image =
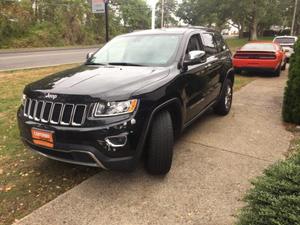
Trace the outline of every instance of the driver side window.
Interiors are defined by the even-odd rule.
[[[200,35],[198,34],[196,34],[191,37],[187,46],[186,53],[187,54],[192,51],[198,50],[202,50],[201,45],[200,39]]]

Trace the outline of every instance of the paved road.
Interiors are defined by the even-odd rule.
[[[87,53],[96,51],[96,48],[84,48],[80,49],[75,49],[53,50],[38,51],[28,52],[4,53],[0,53],[0,71],[6,70],[10,70],[27,68],[40,67],[56,65],[74,63],[78,63],[83,62],[86,58]]]
[[[101,172],[37,210],[17,223],[24,225],[46,224],[61,225],[108,225],[142,225],[151,224],[172,225],[176,224],[211,225],[226,225],[233,224],[239,208],[243,206],[241,199],[246,191],[250,186],[249,179],[261,174],[264,168],[282,158],[289,146],[292,135],[286,131],[281,121],[281,106],[283,90],[286,79],[286,74],[279,78],[259,78],[251,83],[235,94],[232,112],[226,117],[219,117],[211,113],[208,113],[187,130],[176,144],[175,149],[174,162],[171,172],[165,177],[154,177],[147,174],[142,167],[130,174],[105,171]]]

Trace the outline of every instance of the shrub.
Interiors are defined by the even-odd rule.
[[[283,113],[282,111],[284,121],[293,123],[300,124],[300,40],[297,41],[295,48],[295,53],[291,58],[289,72],[287,86],[285,89],[284,99],[283,106]]]
[[[252,182],[254,188],[250,190],[245,198],[247,205],[241,212],[239,216],[239,220],[237,224],[242,225],[293,225],[300,224],[300,152],[286,161],[279,162],[269,168],[265,171],[263,176],[258,178]]]

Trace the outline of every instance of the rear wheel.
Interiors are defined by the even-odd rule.
[[[173,154],[173,150],[174,134],[172,122],[170,114],[168,111],[164,111],[156,115],[154,119],[151,127],[147,152],[146,163],[146,167],[147,171],[151,174],[158,175],[163,175],[168,173],[171,167]]]
[[[241,74],[242,72],[242,70],[240,69],[235,69],[235,73],[237,74]]]
[[[218,102],[214,108],[214,112],[219,115],[223,115],[223,116],[227,115],[230,111],[232,103],[233,91],[233,85],[231,80],[227,79],[224,82],[224,87],[221,94],[220,98]]]
[[[275,73],[273,73],[275,77],[279,77],[281,73],[281,66],[280,66],[273,72]]]
[[[284,71],[285,70],[286,70],[287,61],[286,60],[281,69]]]

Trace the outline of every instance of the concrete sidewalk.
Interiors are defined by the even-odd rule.
[[[174,162],[171,172],[164,178],[150,176],[141,168],[132,174],[103,171],[52,201],[21,220],[16,224],[49,224],[53,225],[60,224],[81,225],[85,224],[94,225],[131,225],[154,224],[171,225],[175,224],[216,225],[223,225],[233,224],[239,208],[243,206],[241,199],[250,187],[249,179],[261,174],[264,168],[281,158],[288,148],[292,135],[286,131],[281,121],[281,106],[283,91],[287,74],[279,78],[259,78],[248,85],[234,95],[234,101],[232,111],[228,117],[219,117],[211,113],[207,114],[190,127],[177,142],[175,148]]]

